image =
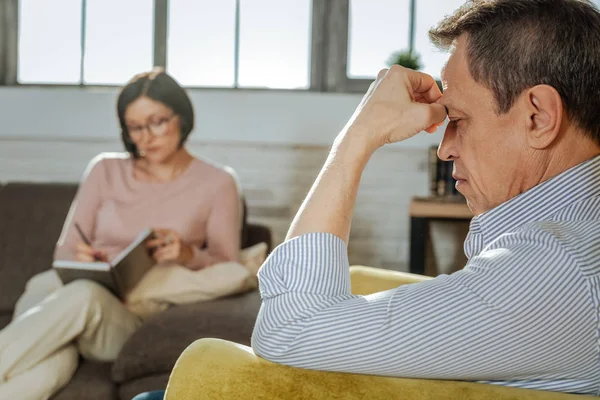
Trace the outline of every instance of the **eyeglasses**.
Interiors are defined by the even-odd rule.
[[[132,126],[127,126],[128,134],[133,138],[140,138],[146,129],[152,136],[157,137],[161,137],[167,134],[168,130],[168,124],[176,115],[174,113],[167,117],[163,117],[153,121],[149,121],[146,125]]]

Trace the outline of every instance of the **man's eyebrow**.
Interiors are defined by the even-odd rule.
[[[447,114],[449,115],[451,111],[463,115],[467,115],[467,113],[462,109],[458,107],[457,107],[451,103],[446,103],[448,104],[444,104],[444,106],[446,109]]]

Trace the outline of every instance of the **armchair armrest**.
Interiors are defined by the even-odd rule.
[[[358,295],[366,295],[395,288],[401,285],[420,282],[432,279],[431,277],[370,267],[362,266],[351,266],[350,273],[352,293]]]
[[[482,399],[511,400],[517,399],[526,400],[575,400],[593,397],[520,389],[467,382],[393,378],[385,377],[317,371],[293,368],[269,362],[256,356],[249,347],[217,339],[200,339],[189,346],[181,355],[174,368],[169,381],[165,400],[194,400],[207,399],[216,400],[235,399],[239,400],[304,399],[387,400],[397,398],[405,400],[471,400]]]

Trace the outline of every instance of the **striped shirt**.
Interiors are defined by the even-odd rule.
[[[600,157],[595,157],[472,219],[465,246],[468,263],[460,272],[366,296],[351,295],[347,246],[339,237],[323,233],[307,234],[285,242],[274,251],[260,270],[259,279],[263,302],[252,338],[252,346],[257,354],[272,361],[302,368],[389,376],[474,381],[523,388],[598,395],[600,387],[599,343],[600,277]]]

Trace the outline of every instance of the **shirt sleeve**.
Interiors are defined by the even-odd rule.
[[[206,233],[206,249],[201,249],[196,246],[192,246],[193,254],[192,260],[189,264],[190,269],[199,269],[222,262],[237,261],[240,249],[241,231],[241,221],[239,201],[239,197],[236,184],[229,175],[215,197],[207,222]]]
[[[104,187],[105,175],[101,156],[98,156],[90,162],[84,173],[62,229],[61,234],[55,248],[54,259],[73,260],[75,256],[77,243],[83,242],[75,227],[75,222],[79,225],[86,237],[93,243],[95,239],[94,235],[97,213],[102,203],[102,188]]]
[[[342,240],[330,234],[314,233],[295,238],[278,247],[259,271],[259,285],[263,301],[252,338],[252,346],[258,355],[269,360],[301,368],[390,376],[466,380],[533,379],[562,372],[576,364],[583,369],[593,370],[594,339],[593,308],[588,292],[581,290],[583,278],[566,252],[560,250],[552,240],[539,237],[508,237],[496,247],[473,257],[462,271],[420,283],[401,286],[395,289],[366,296],[351,295],[347,249]],[[584,353],[593,356],[582,359]]]

